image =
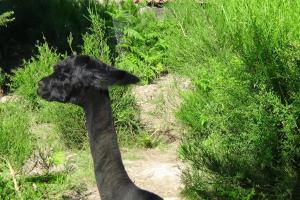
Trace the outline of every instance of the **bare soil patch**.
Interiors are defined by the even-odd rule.
[[[132,94],[135,96],[140,112],[140,121],[149,132],[153,134],[158,135],[166,139],[169,143],[174,142],[179,140],[184,130],[180,122],[176,119],[175,114],[179,107],[182,101],[181,93],[189,88],[190,80],[173,75],[169,74],[165,76],[158,79],[153,83],[148,85],[134,87]]]

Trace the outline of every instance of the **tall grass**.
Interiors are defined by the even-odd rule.
[[[28,110],[28,106],[26,102],[20,103],[22,102],[16,102],[18,103],[12,102],[14,103],[4,103],[0,104],[0,166],[3,161],[9,162],[12,167],[16,169],[19,169],[31,153],[32,152],[34,139],[30,133],[30,113],[26,110]],[[22,113],[22,115],[19,114]]]
[[[300,53],[299,12],[300,4],[295,1],[275,1],[267,0],[235,1],[214,0],[201,4],[191,1],[177,1],[170,5],[173,30],[168,39],[170,52],[168,62],[172,65],[171,70],[190,75],[193,79],[195,87],[193,91],[185,95],[185,101],[177,116],[192,129],[184,140],[179,153],[183,159],[190,163],[191,169],[184,172],[185,194],[191,199],[207,198],[234,199],[291,199],[299,165],[300,151],[300,139],[298,127],[299,113],[299,81]]]

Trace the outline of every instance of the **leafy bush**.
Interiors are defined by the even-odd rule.
[[[8,23],[13,21],[14,20],[13,16],[14,12],[12,11],[6,11],[1,14],[0,15],[0,27],[2,26],[6,26]]]
[[[112,105],[113,116],[115,121],[115,125],[117,130],[118,135],[118,139],[121,144],[130,146],[135,144],[137,134],[139,134],[141,128],[138,119],[138,115],[135,103],[135,101],[134,97],[130,94],[130,88],[126,87],[115,87],[110,90],[110,94]]]
[[[140,77],[143,83],[148,83],[161,74],[166,71],[163,61],[165,57],[165,51],[167,48],[164,38],[165,36],[162,31],[167,30],[167,24],[163,20],[156,17],[154,12],[147,11],[143,13],[139,13],[139,8],[131,1],[127,1],[122,4],[121,9],[115,9],[113,13],[110,13],[114,19],[117,33],[119,38],[118,52],[119,56],[117,59],[117,65],[135,74]]]
[[[89,28],[89,32],[85,33],[83,36],[83,40],[84,42],[82,46],[82,54],[89,55],[99,59],[106,63],[110,64],[111,63],[110,56],[110,49],[107,43],[104,30],[105,30],[105,23],[104,19],[100,18],[99,14],[94,13],[90,8],[89,13],[89,18],[91,22],[91,27]]]
[[[38,54],[34,59],[34,57],[29,60],[24,62],[23,68],[18,70],[14,72],[14,76],[11,77],[11,87],[12,91],[19,95],[23,97],[34,105],[37,105],[39,100],[37,96],[37,82],[47,75],[49,75],[52,71],[54,66],[62,56],[49,47],[47,43],[43,43],[36,46],[38,50]]]
[[[57,132],[64,143],[68,148],[76,149],[80,149],[84,147],[87,141],[87,135],[85,125],[85,120],[83,110],[79,107],[74,105],[68,104],[64,104],[53,102],[41,102],[40,104],[41,106],[39,110],[39,117],[41,122],[47,123],[51,123],[55,125],[56,132]]]
[[[28,157],[31,152],[33,147],[32,142],[33,144],[33,139],[30,133],[30,116],[28,111],[28,105],[26,105],[26,102],[14,102],[10,103],[6,103],[0,104],[0,158],[2,158],[0,162],[4,159],[10,162],[13,167],[20,167]],[[22,115],[19,114],[22,113]]]
[[[178,114],[179,118],[192,129],[182,144],[180,151],[181,157],[190,163],[191,169],[184,172],[185,194],[191,199],[207,198],[234,199],[290,199],[297,176],[296,172],[299,167],[300,151],[300,139],[298,127],[299,116],[299,80],[300,74],[299,67],[299,22],[300,16],[297,12],[300,4],[293,1],[280,2],[267,0],[261,1],[231,1],[215,0],[200,4],[194,2],[176,1],[170,8],[174,31],[168,36],[170,54],[167,61],[172,65],[172,69],[192,76],[196,88],[190,93],[186,94],[184,103]]]
[[[11,181],[4,180],[4,179],[1,175],[0,178],[0,198],[5,200],[9,200],[10,199],[16,198],[17,195],[15,194],[14,185],[13,187],[13,182]]]
[[[297,118],[299,114],[299,108],[292,106],[286,106],[281,104],[280,98],[273,93],[267,91],[263,85],[259,85],[260,90],[253,93],[249,79],[250,75],[244,72],[245,67],[230,65],[230,70],[224,69],[223,64],[211,63],[215,68],[211,70],[204,71],[197,83],[195,91],[185,97],[185,101],[179,113],[179,117],[192,128],[191,134],[187,136],[181,148],[181,154],[183,158],[192,162],[193,169],[192,174],[203,170],[212,176],[208,180],[198,176],[186,179],[188,192],[195,190],[200,194],[211,198],[215,196],[226,199],[237,199],[269,196],[285,199],[289,197],[289,191],[293,186],[295,175],[295,160],[299,155],[299,149],[297,150],[300,140],[297,130]]]
[[[12,17],[14,13],[13,11],[8,11],[10,12],[5,12],[0,15],[0,27],[2,26],[6,26],[8,23],[13,21],[15,19]]]

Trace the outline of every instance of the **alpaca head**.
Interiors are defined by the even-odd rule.
[[[112,85],[124,85],[137,83],[139,80],[137,77],[125,71],[117,69],[106,64],[100,61],[87,56],[81,55],[76,56],[71,56],[55,65],[54,72],[50,75],[40,80],[38,88],[38,95],[48,101],[56,101],[66,103],[73,103],[78,105],[82,105],[85,96],[87,91],[91,89],[96,91],[105,90]]]

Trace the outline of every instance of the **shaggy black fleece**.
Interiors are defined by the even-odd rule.
[[[125,71],[117,69],[89,56],[80,55],[78,56],[71,56],[57,64],[54,68],[54,72],[50,75],[44,78],[39,82],[38,95],[48,101],[56,101],[64,103],[72,103],[80,106],[84,109],[86,117],[86,126],[88,131],[90,147],[94,164],[94,171],[99,192],[102,200],[162,200],[162,198],[155,194],[138,188],[131,180],[127,174],[123,165],[115,131],[111,108],[111,104],[109,96],[108,87],[112,85],[124,85],[137,83],[140,80],[135,76]]]

